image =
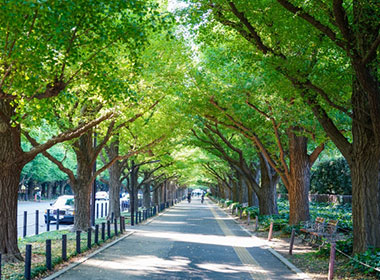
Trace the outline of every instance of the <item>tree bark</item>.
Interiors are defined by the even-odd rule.
[[[17,199],[19,183],[22,169],[27,162],[15,162],[15,160],[21,156],[23,152],[21,148],[21,134],[19,125],[12,127],[10,123],[11,118],[14,114],[14,108],[10,105],[8,101],[0,100],[0,111],[4,116],[0,117],[0,206],[0,253],[8,260],[13,261],[17,259],[22,260],[22,258],[17,243]]]
[[[72,182],[75,202],[75,211],[74,226],[73,230],[87,231],[91,224],[90,217],[91,213],[90,206],[90,202],[92,187],[92,172],[93,174],[92,157],[93,143],[92,130],[89,130],[86,134],[82,135],[77,141],[77,148],[73,150],[76,152],[77,164],[77,175],[76,181]]]
[[[362,89],[358,82],[354,81],[352,98],[354,118],[360,120],[360,122],[353,122],[352,126],[353,142],[352,144],[353,150],[352,160],[348,160],[351,172],[352,188],[353,233],[354,243],[354,252],[363,252],[370,246],[380,248],[380,196],[379,175],[380,149],[378,141],[373,131],[360,124],[371,124],[371,119],[367,112],[369,111],[367,94]]]
[[[278,176],[268,163],[261,153],[259,153],[260,165],[260,172],[261,176],[260,185],[260,191],[256,193],[258,197],[260,215],[271,215],[278,214],[277,199],[277,193],[276,188],[278,181]]]
[[[288,134],[289,142],[289,151],[290,171],[289,178],[287,183],[284,182],[287,188],[289,197],[289,224],[294,225],[302,221],[306,221],[310,219],[309,208],[309,200],[308,195],[310,188],[310,170],[311,166],[309,157],[307,153],[307,144],[308,140],[305,136],[300,136],[295,133],[296,128],[289,130]]]
[[[17,259],[22,261],[22,257],[18,248],[17,243],[17,192],[21,170],[20,166],[14,166],[9,169],[2,169],[0,175],[0,202],[2,206],[0,208],[0,253],[4,256],[5,260],[14,261]]]
[[[150,185],[149,184],[145,184],[143,187],[143,206],[147,209],[149,209],[151,206],[150,188]]]

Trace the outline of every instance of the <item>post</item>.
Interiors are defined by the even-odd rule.
[[[52,270],[52,264],[51,247],[51,241],[52,240],[48,239],[46,241],[46,266],[47,270]]]
[[[121,235],[123,232],[123,218],[124,217],[120,216],[120,229]]]
[[[92,185],[91,200],[91,214],[90,212],[91,220],[91,226],[95,226],[95,212],[96,194],[96,177]],[[94,149],[96,149],[97,143],[97,135],[95,131],[94,133],[93,145]],[[95,175],[97,166],[96,165],[96,160],[95,160],[93,168],[93,175],[94,173]]]
[[[114,222],[114,228],[115,236],[119,235],[118,234],[117,224],[117,220],[115,217]]]
[[[97,223],[95,226],[95,238],[94,242],[97,244],[99,244],[99,237],[98,239],[99,235],[99,226]]]
[[[76,231],[76,253],[79,254],[81,253],[81,245],[80,243],[81,239],[80,241],[81,237],[81,231]]]
[[[295,233],[295,229],[293,228],[291,233],[290,246],[289,251],[289,255],[292,255],[292,252],[294,243]]]
[[[248,214],[247,219],[247,225],[250,225],[250,213],[251,212],[247,211]]]
[[[27,211],[24,211],[23,227],[23,236],[25,239],[27,232]]]
[[[108,219],[107,224],[107,233],[109,239],[111,236],[110,222]]]
[[[258,216],[256,216],[255,227],[255,231],[257,231],[259,226]]]
[[[240,210],[239,217],[241,220],[242,218],[243,209],[241,208],[242,209],[238,209]]]
[[[114,219],[114,212],[112,212],[111,215],[111,221],[115,220]]]
[[[62,236],[62,259],[63,261],[67,261],[67,236],[68,235],[64,234]]]
[[[135,223],[137,226],[138,222],[138,212],[136,212],[136,213],[135,217],[136,215],[135,219]]]
[[[335,257],[336,253],[336,243],[334,242],[331,243],[330,258],[329,267],[328,276],[328,280],[332,280],[334,276]]]
[[[273,222],[271,222],[269,231],[268,236],[268,241],[271,241],[272,237],[273,229]]]
[[[47,230],[49,233],[50,229],[50,209],[47,209]]]
[[[27,243],[26,248],[25,263],[24,276],[26,280],[31,280],[31,263],[32,249],[32,245]]]
[[[142,212],[140,211],[138,212],[139,216],[139,223],[143,222],[142,221]]]
[[[98,220],[99,216],[99,203],[97,203],[96,206],[96,217]]]
[[[59,223],[60,215],[59,211],[61,210],[57,209],[57,213],[56,226],[56,230],[59,230]]]
[[[104,242],[105,240],[105,224],[103,221],[101,225],[102,226],[101,229],[101,237]]]
[[[92,241],[91,243],[92,239],[91,241],[92,235],[92,231],[91,227],[88,228],[87,237],[87,248],[90,249],[91,249]]]
[[[105,216],[107,216],[108,212],[108,204],[106,201],[105,206]]]
[[[101,217],[103,217],[104,209],[104,203],[101,203]]]

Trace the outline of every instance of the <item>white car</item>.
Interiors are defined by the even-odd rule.
[[[57,219],[58,209],[59,211],[59,222],[62,223],[73,223],[74,221],[74,196],[72,195],[64,195],[58,197],[57,200],[52,203],[51,202],[51,207],[47,208],[49,209],[49,220],[50,222],[58,220]],[[45,221],[46,224],[48,220],[47,210],[46,210],[44,215]]]
[[[108,200],[109,198],[109,196],[107,192],[103,191],[98,191],[100,192],[96,192],[95,197],[96,200]]]

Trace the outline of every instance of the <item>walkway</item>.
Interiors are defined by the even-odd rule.
[[[254,237],[250,237],[246,232],[214,204],[208,201],[203,205],[196,197],[190,204],[184,201],[172,208],[149,224],[133,227],[135,233],[73,269],[61,275],[58,279],[82,280],[89,279],[111,279],[115,280],[128,279],[257,279],[298,279],[296,275],[285,266],[269,252],[262,248],[262,241]]]

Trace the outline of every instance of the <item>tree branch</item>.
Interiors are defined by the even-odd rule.
[[[339,39],[337,37],[335,33],[332,29],[327,26],[323,24],[315,18],[306,12],[301,8],[294,6],[293,4],[286,0],[277,0],[277,2],[281,5],[287,10],[297,16],[304,19],[317,29],[327,36],[329,38],[338,46],[348,52],[348,50],[346,46],[346,43]]]
[[[19,161],[26,163],[32,160],[38,154],[43,152],[47,150],[56,144],[59,143],[76,138],[87,132],[87,130],[95,126],[103,121],[112,117],[114,113],[110,112],[105,115],[78,127],[70,131],[65,132],[58,135],[52,138],[44,143],[33,147],[30,151],[26,152],[19,158],[15,159],[15,163]],[[25,131],[22,132],[25,134]]]
[[[319,156],[322,151],[323,151],[325,146],[323,142],[322,144],[317,147],[312,153],[309,157],[310,166],[312,166]]]
[[[74,173],[68,168],[66,168],[63,164],[63,160],[61,161],[58,160],[45,150],[41,152],[43,153],[42,154],[53,163],[63,172],[68,176],[72,184],[74,184],[76,180],[75,177]],[[38,147],[39,145],[37,141],[32,137],[31,137],[29,133],[25,131],[23,131],[24,136],[25,136],[32,145],[34,147]]]

